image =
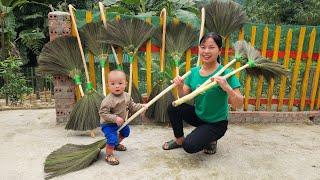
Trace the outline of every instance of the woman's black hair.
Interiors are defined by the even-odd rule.
[[[215,42],[219,48],[220,50],[222,47],[222,37],[218,34],[212,33],[214,32],[208,32],[210,33],[206,33],[200,40],[200,44],[199,42],[200,45],[206,41],[207,39],[212,38]],[[221,63],[220,56],[218,56],[217,61],[219,63]]]

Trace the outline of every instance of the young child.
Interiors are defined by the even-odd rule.
[[[132,99],[128,93],[124,92],[127,84],[125,72],[118,70],[114,70],[109,73],[108,78],[108,88],[110,92],[104,99],[101,104],[99,112],[100,118],[101,128],[107,140],[106,151],[106,162],[111,165],[119,165],[119,160],[114,156],[113,152],[114,150],[121,151],[126,151],[126,147],[120,143],[124,138],[128,137],[130,133],[130,129],[128,125],[123,128],[118,134],[117,130],[123,123],[127,113],[127,108],[132,114],[145,106],[142,104],[134,103]]]

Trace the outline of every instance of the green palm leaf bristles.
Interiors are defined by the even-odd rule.
[[[80,31],[80,36],[83,37],[85,43],[89,50],[90,51],[96,56],[100,56],[103,54],[108,54],[110,47],[109,45],[105,43],[100,41],[101,36],[106,33],[106,30],[103,25],[102,22],[91,22],[93,23],[88,23],[83,26]]]
[[[100,119],[99,114],[98,114],[101,103],[103,99],[103,95],[102,95],[98,93],[94,90],[90,90],[76,103],[72,111],[71,112],[70,117],[65,127],[65,129],[84,131],[94,129],[100,126]]]
[[[107,140],[103,139],[88,145],[83,145],[67,144],[56,150],[47,156],[44,165],[44,170],[46,174],[44,179],[49,179],[65,174],[83,169],[89,166],[98,159],[99,154],[100,150],[104,148]]]
[[[55,75],[65,75],[73,78],[77,75],[80,75],[80,73],[83,69],[81,57],[79,53],[79,48],[77,44],[77,41],[75,37],[69,37],[63,36],[65,37],[60,37],[52,41],[47,43],[43,48],[39,56],[38,63],[39,64],[38,71],[44,73]]]
[[[247,16],[245,12],[242,8],[240,4],[237,3],[230,0],[223,1],[221,0],[213,0],[213,1],[205,6],[206,15],[205,18],[205,27],[211,32],[213,32],[222,36],[225,37],[235,31],[240,29],[243,25],[243,24],[247,22]]]
[[[107,22],[107,26],[106,33],[101,37],[101,41],[105,42],[109,44],[113,44],[122,47],[125,52],[130,55],[134,55],[146,40],[147,40],[151,37],[154,32],[155,28],[151,25],[142,20],[136,18],[132,18],[130,19],[122,19],[118,21]]]
[[[182,23],[176,24],[172,22],[172,23],[168,24],[166,28],[166,46],[165,50],[168,54],[169,57],[175,60],[180,60],[182,57],[185,51],[192,47],[197,45],[198,43],[198,31],[193,28],[189,25]],[[162,29],[157,29],[155,36],[154,35],[156,44],[161,45],[162,35]]]

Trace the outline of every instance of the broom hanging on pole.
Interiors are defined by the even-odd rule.
[[[91,130],[91,136],[95,138],[95,135],[93,129],[94,129],[100,126],[99,117],[98,111],[103,98],[103,96],[96,92],[93,88],[92,84],[89,79],[89,75],[82,46],[82,45],[76,23],[75,17],[73,12],[74,8],[72,5],[69,5],[69,9],[71,17],[72,26],[74,27],[76,35],[82,61],[84,69],[85,69],[85,74],[87,82],[87,92],[75,105],[70,115],[70,119],[66,125],[65,129],[79,130],[83,131],[87,130]]]
[[[247,52],[246,55],[247,58],[245,60],[243,59],[242,63],[244,64],[243,66],[223,76],[226,79],[235,74],[245,69],[247,73],[253,76],[257,76],[261,75],[267,79],[268,81],[272,78],[280,77],[282,75],[287,76],[289,72],[288,70],[287,70],[281,65],[261,56],[260,53],[249,44],[245,43],[247,47],[245,48]],[[173,102],[173,106],[177,106],[183,103],[192,99],[202,92],[204,92],[212,87],[217,84],[214,80],[213,82],[211,82],[205,86],[197,88],[196,90],[189,94]]]

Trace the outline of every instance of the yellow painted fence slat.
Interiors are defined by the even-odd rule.
[[[293,105],[294,100],[296,91],[296,87],[299,74],[299,70],[300,66],[301,58],[303,47],[304,40],[306,29],[306,27],[301,27],[300,29],[299,40],[297,48],[297,54],[295,62],[295,66],[293,72],[291,85],[291,89],[290,93],[288,109],[290,111],[292,111]]]
[[[239,32],[238,40],[244,40],[244,30],[242,27]],[[235,69],[238,69],[241,65],[241,63],[240,62],[236,62]],[[238,72],[237,74],[236,72],[236,77],[239,78],[240,76],[240,72]]]
[[[300,106],[300,110],[303,111],[305,107],[305,103],[307,91],[309,79],[310,69],[311,71],[312,60],[312,56],[314,48],[315,41],[316,35],[316,30],[314,27],[310,35],[310,37],[308,49],[308,57],[307,61],[306,66],[304,77],[302,82],[301,97]]]
[[[289,29],[287,33],[286,42],[285,53],[284,60],[284,64],[283,64],[286,69],[288,68],[290,55],[291,48],[292,36],[292,29]],[[279,100],[277,108],[277,111],[282,111],[283,101],[285,94],[286,88],[286,84],[287,78],[286,76],[282,76],[280,81],[280,85],[279,96],[278,98]]]
[[[315,73],[313,81],[311,95],[310,110],[313,110],[314,109],[315,101],[317,90],[319,80],[320,68],[320,56],[319,54],[317,61],[317,64]],[[319,51],[318,51],[320,55],[320,47],[319,46]],[[318,93],[318,97],[320,97],[319,92]]]
[[[94,56],[90,51],[88,55],[89,59],[89,77],[90,81],[93,85],[93,86],[96,90],[96,81],[95,77]],[[92,22],[92,11],[86,11],[86,22],[88,23]]]
[[[275,62],[277,62],[278,58],[278,55],[280,43],[281,32],[281,28],[280,26],[276,26],[275,39],[274,44],[274,48],[272,61]],[[271,79],[269,83],[268,90],[268,94],[267,111],[270,111],[271,109],[273,93],[274,83],[275,83],[274,79]]]
[[[247,111],[248,109],[249,100],[250,96],[251,86],[251,76],[249,75],[246,76],[245,87],[245,92],[244,107],[244,111]],[[252,26],[251,31],[251,45],[254,47],[256,35],[256,26]]]
[[[263,81],[263,76],[259,76],[258,85],[257,84],[256,99],[256,105],[255,110],[259,110],[260,106],[260,99],[262,91]],[[263,31],[263,39],[262,44],[261,55],[264,57],[266,57],[267,46],[268,40],[268,34],[269,30],[267,26],[266,26]]]

